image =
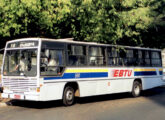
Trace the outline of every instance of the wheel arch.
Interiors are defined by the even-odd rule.
[[[79,84],[76,82],[67,82],[64,87],[63,92],[67,86],[69,86],[73,88],[75,92],[75,96],[80,97]]]

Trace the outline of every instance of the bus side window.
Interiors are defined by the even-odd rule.
[[[89,54],[89,65],[96,66],[105,65],[105,53],[104,55],[105,52],[103,48],[101,47],[89,47],[88,56]]]
[[[127,51],[124,49],[119,49],[119,56],[118,61],[118,65],[121,66],[127,65],[128,61],[127,57],[126,59]]]
[[[44,49],[46,50],[42,51],[41,58],[41,75],[61,75],[64,68],[64,63],[63,50],[49,49]]]
[[[107,53],[108,61],[108,65],[112,66],[117,65],[117,60],[118,54],[116,48],[109,48],[111,47],[107,48]]]
[[[161,66],[161,56],[160,52],[154,51],[155,52],[151,52],[151,60],[152,66],[159,67]]]
[[[128,66],[133,66],[137,63],[135,63],[134,53],[133,49],[127,49],[126,52],[126,58],[125,65]]]
[[[137,50],[136,60],[137,58],[136,62],[137,60],[137,66],[143,66],[143,61],[144,63],[142,52],[142,50]]]
[[[144,66],[150,66],[151,63],[149,62],[151,61],[150,58],[150,51],[146,50],[144,51],[143,52],[144,64]]]
[[[87,61],[86,63],[86,46],[76,45],[68,45],[68,65],[71,66],[82,66],[86,65]]]

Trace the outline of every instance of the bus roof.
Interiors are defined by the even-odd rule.
[[[113,47],[111,46],[119,47],[130,48],[134,49],[149,50],[161,51],[161,49],[151,48],[147,48],[135,46],[130,46],[118,45],[106,44],[94,42],[86,42],[78,41],[74,41],[73,38],[56,39],[44,38],[20,38],[22,39],[17,39],[6,42],[8,43],[6,44],[10,43],[22,41],[45,41],[56,42],[71,43],[75,44],[88,45],[103,46],[108,46],[106,47],[110,46]]]

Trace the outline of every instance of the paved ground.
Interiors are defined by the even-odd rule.
[[[0,110],[0,120],[67,120],[121,120],[164,120],[165,118],[165,87],[159,87],[161,88],[157,88],[147,91],[145,91],[142,96],[143,97],[135,98],[131,98],[131,97],[128,93],[126,94],[120,94],[101,96],[95,97],[91,97],[78,99],[78,103],[70,107],[64,107],[61,103],[60,101],[44,102],[40,102],[18,101],[12,101],[13,106],[5,107],[1,107]]]

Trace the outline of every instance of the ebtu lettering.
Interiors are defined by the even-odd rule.
[[[114,74],[113,77],[130,77],[132,74],[132,70],[114,70]]]

